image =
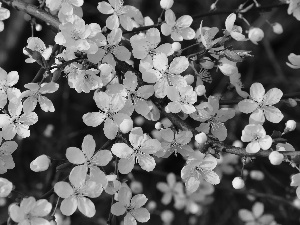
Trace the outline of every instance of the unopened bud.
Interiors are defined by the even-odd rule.
[[[207,140],[207,135],[203,132],[200,133],[195,136],[195,140],[200,144],[204,144]]]
[[[254,44],[258,44],[257,42],[262,40],[264,36],[264,33],[262,29],[258,28],[252,28],[249,30],[248,37]]]
[[[196,92],[198,96],[201,96],[205,94],[206,93],[206,89],[204,85],[199,85],[195,88],[195,92]]]
[[[30,163],[30,169],[35,172],[39,172],[47,170],[49,168],[51,161],[49,157],[45,155],[42,155],[38,157]]]
[[[282,162],[284,158],[284,155],[278,152],[278,151],[274,151],[270,153],[269,158],[271,164],[274,165],[280,165]]]
[[[42,29],[42,25],[40,24],[36,24],[35,29],[37,31],[41,31]]]
[[[160,2],[161,8],[166,10],[171,8],[173,6],[174,2],[174,0],[161,0]]]
[[[157,122],[155,125],[155,129],[159,130],[162,129],[162,123],[161,122]]]
[[[193,84],[194,80],[194,76],[189,74],[187,75],[185,75],[184,78],[186,81],[188,85],[189,85]]]
[[[240,177],[235,177],[232,182],[232,186],[236,189],[240,189],[244,188],[245,184],[244,180]]]
[[[213,3],[210,7],[211,12],[212,11],[216,9],[216,3]]]
[[[0,195],[1,199],[3,197],[7,197],[11,192],[13,188],[13,184],[8,180],[4,178],[0,178]]]
[[[172,44],[172,48],[175,52],[180,50],[181,48],[181,44],[178,42],[173,42]]]
[[[291,98],[289,98],[288,101],[291,107],[293,107],[297,106],[297,101]]]
[[[283,33],[283,30],[282,25],[276,22],[277,23],[274,23],[272,24],[273,32],[277,34],[279,34]]]
[[[293,120],[288,120],[285,124],[286,127],[285,128],[284,132],[286,133],[292,131],[294,131],[296,127],[296,122]]]

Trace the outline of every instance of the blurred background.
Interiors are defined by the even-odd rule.
[[[156,202],[156,207],[152,211],[151,219],[145,224],[166,224],[237,225],[244,224],[238,215],[238,210],[243,208],[250,210],[255,201],[263,202],[265,206],[265,213],[274,215],[276,221],[280,224],[296,225],[300,223],[300,209],[299,202],[293,201],[296,197],[294,188],[290,187],[290,176],[298,172],[286,163],[279,166],[271,166],[268,159],[255,159],[246,163],[244,174],[247,189],[238,192],[232,188],[231,181],[236,176],[240,176],[242,165],[241,158],[224,156],[228,161],[221,163],[218,170],[222,170],[222,164],[232,168],[223,174],[221,184],[213,188],[215,191],[199,202],[200,211],[197,215],[173,208],[173,201],[167,207],[161,203],[162,193],[156,189],[156,182],[166,182],[166,175],[171,172],[179,176],[184,163],[183,158],[172,156],[167,159],[159,160],[155,169],[156,173],[147,173],[140,170],[134,170],[130,176],[120,176],[135,188],[136,193],[142,192],[149,198],[148,202]],[[65,78],[61,78],[58,82],[60,86],[58,91],[48,96],[53,102],[56,109],[54,113],[45,113],[38,106],[36,110],[40,120],[30,128],[31,136],[23,140],[17,139],[19,147],[13,154],[16,167],[2,176],[14,183],[16,191],[20,192],[27,196],[40,197],[44,193],[51,189],[54,183],[65,178],[68,171],[56,173],[56,166],[64,162],[66,148],[72,146],[80,147],[85,134],[92,134],[97,143],[97,148],[101,147],[107,140],[102,131],[103,126],[95,128],[87,127],[82,120],[82,115],[97,109],[92,97],[92,93],[87,94],[83,93],[79,94],[73,89],[69,88]],[[244,86],[247,92],[252,83],[259,82],[263,84],[266,90],[276,87],[281,89],[285,94],[300,91],[300,77],[299,70],[290,69],[286,64],[289,53],[300,54],[300,21],[287,14],[287,5],[265,12],[247,12],[245,17],[251,25],[263,29],[265,36],[263,40],[256,45],[249,41],[245,42],[232,42],[233,49],[249,50],[253,56],[238,64]],[[25,91],[24,85],[32,80],[39,69],[39,65],[25,63],[26,57],[22,50],[27,44],[27,38],[31,36],[31,24],[28,19],[29,17],[22,12],[11,10],[11,17],[5,21],[5,29],[0,35],[0,66],[8,72],[17,70],[21,78],[16,86],[22,91]],[[63,218],[61,224],[105,224],[108,216],[111,197],[104,192],[101,197],[93,200],[97,209],[97,214],[92,218],[87,218],[77,211],[70,219]],[[214,1],[206,0],[176,0],[172,8],[178,18],[184,14],[193,15],[207,13]],[[280,123],[275,125],[267,121],[264,127],[269,135],[275,130],[283,131],[285,122],[290,119],[300,122],[300,106],[293,107],[286,101],[276,105],[283,113],[285,117]],[[220,71],[212,70],[213,82],[206,87],[209,94],[226,93],[223,99],[233,99],[238,96],[232,92],[226,91],[229,83],[228,77],[222,75]],[[134,6],[140,10],[144,16],[148,16],[156,23],[161,11],[159,0],[146,1],[136,0],[124,0],[124,4]],[[240,139],[242,130],[248,123],[248,114],[237,114],[236,118],[229,120],[226,124],[228,131],[227,143],[231,144],[235,141]],[[86,0],[83,6],[85,23],[98,22],[102,28],[105,24],[106,16],[100,14],[96,8],[98,1]],[[47,172],[36,173],[30,170],[29,163],[42,153],[55,159]],[[217,27],[222,31],[225,27],[225,20],[228,14],[221,14],[195,20],[192,25],[195,30],[199,28],[202,19],[204,26]],[[42,31],[35,31],[35,35],[43,40],[46,45],[53,45],[55,33],[42,22],[37,20],[42,26]],[[0,200],[0,221],[1,225],[7,218],[7,207],[18,198],[23,196],[14,192],[10,198]],[[134,118],[135,126],[142,126],[144,131],[149,133],[153,131],[155,122],[147,120],[135,114]],[[220,0],[217,4],[217,10],[229,10],[236,9],[244,1]],[[296,130],[284,136],[297,151],[300,145],[300,126]],[[274,34],[271,24],[277,22],[283,26],[283,34]],[[244,31],[248,30],[249,26],[238,18],[236,24],[242,26]],[[268,5],[278,3],[272,0],[260,0],[259,4]],[[187,41],[182,43],[182,47],[186,47],[194,41]],[[55,206],[57,198],[53,195],[50,199]],[[260,175],[250,175],[253,170],[258,170]],[[163,37],[162,42],[171,42],[170,38]],[[107,173],[113,172],[113,167],[107,166]],[[119,224],[122,220],[120,216],[115,222]],[[184,54],[194,53],[192,48]],[[39,4],[34,0],[25,2]],[[252,194],[258,192],[266,195]]]

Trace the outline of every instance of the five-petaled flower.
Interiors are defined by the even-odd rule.
[[[111,206],[111,213],[116,216],[118,216],[122,215],[126,213],[125,217],[124,218],[124,225],[132,225],[136,224],[136,221],[143,223],[148,221],[150,218],[150,214],[148,210],[146,208],[142,207],[147,201],[148,200],[144,194],[138,194],[132,197],[132,192],[130,188],[124,183],[118,193],[118,201]]]
[[[258,123],[263,124],[265,121],[265,119],[273,123],[279,123],[283,119],[283,115],[279,109],[273,106],[275,104],[279,102],[283,94],[281,90],[277,88],[271,88],[266,94],[264,88],[261,83],[253,83],[250,88],[250,99],[245,99],[238,103],[239,110],[244,113],[251,113],[249,121],[251,123]]]
[[[251,142],[247,145],[246,150],[249,153],[257,153],[260,149],[267,150],[271,147],[272,143],[272,138],[268,135],[266,135],[266,131],[265,130],[261,124],[250,124],[246,126],[242,132],[242,135],[241,140],[244,142]]]

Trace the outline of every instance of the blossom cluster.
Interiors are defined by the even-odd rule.
[[[163,193],[161,202],[165,205],[170,204],[173,198],[175,209],[185,209],[185,212],[198,215],[202,213],[202,207],[213,192],[214,186],[220,183],[223,174],[232,174],[231,164],[238,164],[237,159],[226,156],[219,160],[220,155],[214,151],[214,144],[225,141],[228,134],[225,123],[239,113],[250,114],[249,123],[242,131],[241,141],[248,143],[244,153],[249,155],[272,149],[269,158],[272,165],[278,165],[284,160],[288,161],[281,152],[288,150],[292,151],[288,143],[276,143],[263,127],[266,122],[277,123],[282,122],[284,115],[275,105],[283,98],[283,92],[277,88],[272,88],[266,92],[262,83],[252,83],[249,93],[245,91],[237,65],[250,55],[248,51],[229,48],[228,43],[250,41],[256,45],[265,37],[261,28],[249,27],[247,39],[241,26],[236,25],[237,18],[243,16],[238,13],[231,13],[226,19],[223,33],[216,27],[205,27],[203,20],[197,30],[192,29],[193,18],[187,14],[177,18],[175,12],[171,9],[174,2],[170,0],[160,0],[164,20],[156,26],[141,31],[137,30],[154,22],[145,19],[140,11],[133,6],[127,5],[121,0],[111,0],[98,2],[97,12],[108,16],[103,27],[96,23],[87,24],[83,18],[83,0],[46,0],[46,6],[50,12],[58,17],[60,23],[58,32],[55,37],[55,44],[64,47],[57,55],[53,46],[47,46],[39,37],[29,37],[23,51],[28,57],[24,62],[37,63],[46,70],[40,82],[32,82],[25,85],[26,90],[22,91],[13,86],[19,81],[19,74],[15,71],[7,72],[0,67],[0,174],[15,167],[12,154],[18,147],[15,137],[26,138],[30,136],[30,127],[38,122],[37,105],[45,112],[55,112],[55,107],[50,99],[44,95],[56,92],[59,88],[55,74],[64,74],[70,87],[78,93],[93,93],[93,100],[98,109],[91,112],[85,112],[82,116],[83,123],[90,127],[99,127],[103,125],[103,133],[113,144],[105,149],[96,150],[96,143],[93,136],[88,134],[84,137],[81,148],[67,147],[65,155],[70,169],[67,179],[56,182],[53,189],[57,196],[62,199],[59,209],[64,216],[71,216],[78,210],[87,217],[93,217],[96,213],[96,207],[92,199],[97,198],[104,192],[114,197],[110,213],[116,216],[124,215],[124,225],[135,225],[136,221],[144,223],[150,219],[150,213],[144,206],[148,199],[143,193],[132,196],[132,191],[126,183],[119,178],[119,174],[130,176],[132,170],[141,169],[151,173],[160,161],[172,155],[183,158],[185,162],[179,179],[172,172],[166,176],[167,183],[159,182],[156,188]],[[10,218],[15,222],[21,224],[50,224],[47,217],[52,209],[52,204],[45,199],[37,200],[33,197],[27,197],[9,207]],[[219,69],[242,100],[238,104],[237,108],[222,107],[220,95],[206,96],[206,86],[213,81],[210,74]],[[143,128],[139,126],[134,127],[134,112],[154,122],[161,119],[161,111],[165,115],[174,115],[184,121],[192,120],[196,125],[194,131],[171,124],[156,123],[156,133],[151,135],[144,132]],[[265,222],[272,222],[275,218],[263,214],[263,204],[255,203],[252,212],[240,209],[239,214],[242,220],[250,224],[254,221]],[[47,170],[51,164],[51,158],[42,154],[29,165],[32,170],[38,172]],[[201,51],[188,55],[183,54],[180,43],[185,40],[193,40]],[[12,189],[12,184],[7,180],[0,180],[1,196],[7,197]],[[290,68],[300,69],[300,57],[292,53],[288,58]],[[299,21],[299,8],[296,0],[289,2],[288,14],[293,14]],[[245,184],[241,176],[233,179],[233,186],[238,189],[243,188]],[[296,193],[300,199],[299,183],[299,173],[292,177],[291,186],[298,186]],[[8,18],[9,13],[0,7],[0,31],[4,19]],[[288,120],[284,134],[295,129],[296,124]],[[115,167],[114,174],[108,174],[103,168],[113,163]],[[128,39],[123,36],[124,32],[135,34]],[[277,23],[274,32],[281,33]],[[169,43],[162,43],[163,36],[165,36]]]

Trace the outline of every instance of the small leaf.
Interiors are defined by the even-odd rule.
[[[236,52],[228,50],[227,48],[225,51],[224,49],[224,54],[227,59],[235,62],[242,62],[243,60],[243,58],[236,53]]]

